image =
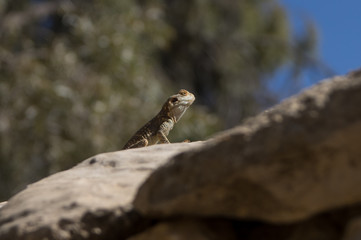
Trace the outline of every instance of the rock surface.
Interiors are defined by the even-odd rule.
[[[0,202],[0,208],[1,208],[7,204],[6,200],[5,202]]]
[[[182,219],[180,220],[173,220],[166,222],[162,222],[151,228],[141,233],[129,238],[129,240],[161,240],[165,239],[184,240],[202,240],[215,239],[236,240],[237,238],[234,231],[231,223],[227,221],[217,220],[206,220],[208,221],[191,219],[189,220]]]
[[[347,76],[325,81],[302,93],[250,119],[240,126],[222,133],[210,140],[202,142],[160,145],[97,155],[84,161],[73,168],[53,175],[33,184],[13,197],[5,204],[0,204],[0,240],[79,239],[128,239],[132,240],[155,239],[234,239],[257,240],[262,239],[293,240],[354,240],[359,239],[361,226],[361,74],[356,72]]]
[[[220,216],[247,219],[255,219],[278,223],[288,223],[304,219],[325,210],[361,202],[361,91],[361,78],[336,77],[331,81],[325,81],[297,96],[289,99],[275,107],[247,121],[241,126],[221,134],[202,148],[188,151],[176,156],[164,166],[156,170],[139,190],[134,202],[135,208],[145,215],[150,216],[165,217],[181,215],[192,216]]]
[[[147,225],[147,221],[139,216],[136,212],[131,209],[131,203],[138,187],[153,170],[165,162],[173,155],[190,148],[202,145],[200,142],[190,145],[186,144],[159,145],[147,148],[101,154],[88,159],[71,169],[53,175],[29,186],[23,191],[11,198],[8,202],[0,211],[0,240],[29,239],[117,239],[128,235]]]

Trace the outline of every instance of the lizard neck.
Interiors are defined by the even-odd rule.
[[[176,116],[173,115],[168,105],[166,103],[162,108],[160,112],[159,112],[157,116],[162,119],[164,120],[168,120],[169,119],[173,121],[175,124],[177,121],[177,120]]]
[[[173,121],[173,123],[177,123],[178,121],[178,119],[176,115],[175,115],[167,104],[164,104],[164,105],[158,114],[158,117],[164,120],[169,120],[169,119]]]

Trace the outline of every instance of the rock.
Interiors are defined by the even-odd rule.
[[[264,222],[240,221],[235,223],[237,236],[242,236],[242,239],[253,240],[265,239],[270,240],[335,240],[339,240],[343,237],[345,228],[348,222],[356,216],[359,216],[361,212],[361,204],[354,205],[345,207],[327,211],[313,216],[304,220],[291,223],[275,224],[271,224]]]
[[[351,75],[347,77],[337,77],[328,81],[323,81],[310,89],[247,121],[243,125],[225,132],[207,142],[205,146],[184,152],[174,157],[165,165],[156,170],[140,188],[134,201],[134,206],[142,215],[156,217],[191,216],[204,217],[219,216],[242,219],[255,219],[275,223],[289,223],[302,220],[321,212],[361,202],[361,149],[360,145],[361,127],[361,76]]]
[[[138,149],[101,154],[86,160],[69,170],[57,173],[40,181],[30,185],[23,191],[12,197],[0,211],[0,240],[41,239],[120,239],[140,230],[147,225],[148,220],[141,217],[138,213],[131,209],[131,203],[138,187],[153,170],[164,163],[173,155],[188,149],[202,145],[202,143],[182,143],[184,144],[161,145]]]
[[[5,202],[0,202],[0,208],[1,208],[7,204],[7,201],[3,201]]]
[[[230,240],[237,239],[231,222],[223,220],[211,220],[181,219],[179,220],[172,220],[165,222],[160,223],[153,227],[139,234],[129,238],[128,240],[169,240],[173,239],[180,240],[207,240],[211,239],[216,240],[223,240],[225,239]]]
[[[345,236],[344,234],[343,240],[360,240],[361,238],[361,216],[358,216],[360,217],[351,220],[348,224],[345,231]]]
[[[293,97],[247,121],[243,125],[222,133],[210,140],[202,142],[160,145],[97,155],[84,161],[73,168],[53,175],[29,186],[0,207],[0,240],[65,239],[129,239],[133,240],[152,239],[222,239],[333,240],[359,240],[361,208],[361,149],[360,145],[361,127],[361,76],[357,71],[346,76],[323,82],[297,96]]]
[[[149,240],[158,239],[156,240],[171,239],[225,239],[229,240],[234,239],[257,240],[263,239],[272,240],[341,240],[359,240],[358,236],[358,218],[361,213],[361,204],[359,204],[328,211],[324,213],[318,214],[302,221],[298,221],[293,223],[275,224],[270,224],[262,221],[238,219],[190,218],[180,218],[166,219],[162,222],[157,223],[156,225],[132,237],[126,240]],[[348,222],[351,222],[352,228],[350,232],[354,238],[347,239],[343,238],[345,228]],[[356,217],[356,223],[352,223]]]

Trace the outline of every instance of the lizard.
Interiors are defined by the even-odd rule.
[[[128,141],[122,149],[138,148],[153,145],[159,143],[170,143],[167,137],[170,131],[183,115],[189,107],[195,101],[195,96],[191,93],[184,89],[181,89],[178,93],[169,97],[163,105],[159,113],[136,132]]]

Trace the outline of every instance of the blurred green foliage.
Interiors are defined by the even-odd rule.
[[[267,91],[265,85],[270,76],[287,61],[306,63],[308,54],[313,54],[316,43],[313,29],[296,39],[292,36],[285,10],[274,0],[217,1],[213,0],[176,1],[164,0],[138,0],[48,1],[9,0],[0,2],[0,200],[4,200],[28,184],[50,174],[70,167],[84,159],[98,153],[119,150],[133,133],[160,110],[162,104],[168,96],[183,88],[195,93],[197,101],[170,134],[170,141],[180,141],[184,139],[201,140],[222,129],[236,125],[244,118],[255,113],[277,98]],[[295,69],[300,70],[303,65],[295,64]]]

